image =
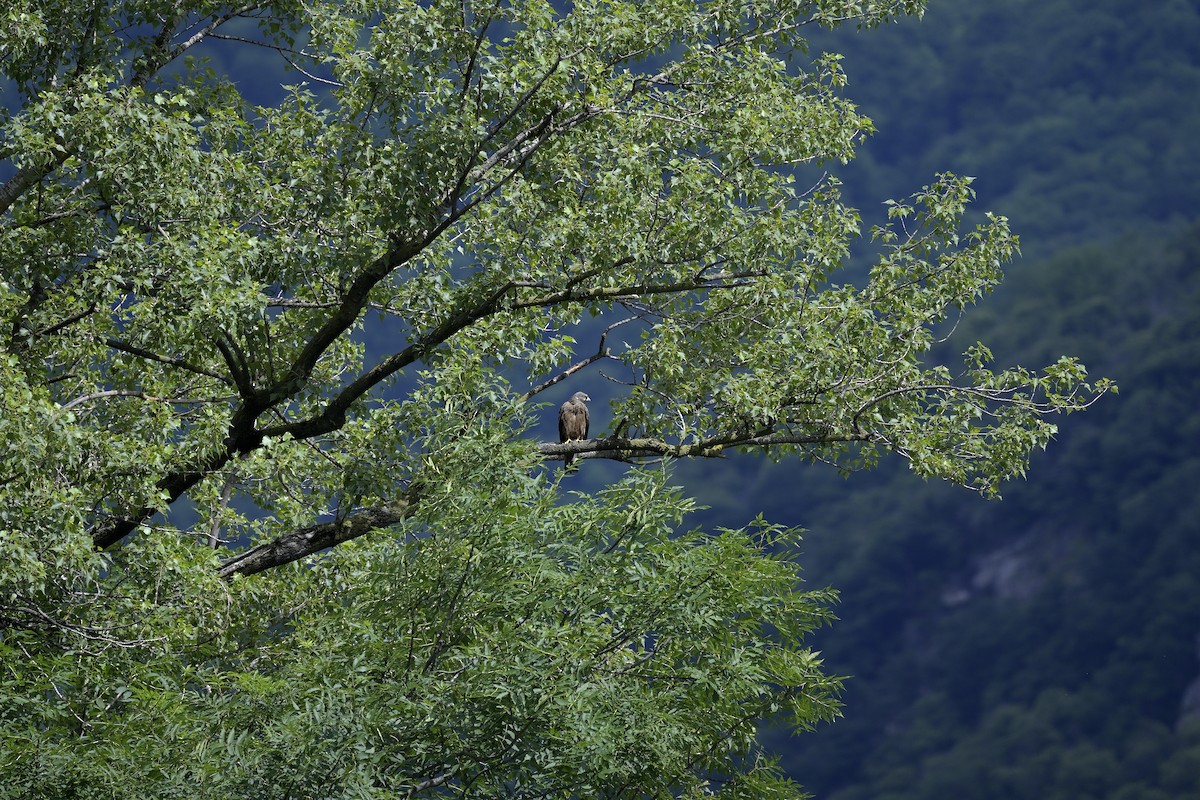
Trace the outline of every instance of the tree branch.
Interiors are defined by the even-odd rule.
[[[105,343],[109,348],[148,360],[176,367],[217,380],[226,385],[234,385],[230,378],[192,364],[184,360],[161,355],[115,338],[107,338]]]
[[[269,4],[269,0],[255,0],[214,18],[211,23],[198,31],[186,40],[178,44],[166,53],[164,61],[155,68],[160,68],[181,55],[189,49],[202,41],[221,26],[242,15],[265,7]],[[163,44],[163,49],[170,38],[169,34]],[[173,26],[173,22],[168,26],[164,26],[164,31]]]
[[[90,394],[77,397],[63,405],[61,409],[66,410],[89,401],[111,397],[126,397],[137,398],[153,402],[157,402],[182,405],[205,404],[209,403],[228,402],[233,397],[197,398],[189,398],[183,397],[175,398],[155,396],[142,391],[134,390],[104,390]]]
[[[546,306],[567,302],[583,302],[602,299],[613,300],[647,295],[681,293],[686,291],[728,289],[746,285],[746,281],[767,274],[761,271],[746,271],[735,273],[727,273],[664,284],[649,283],[612,287],[597,287],[581,290],[571,287],[539,297],[513,303],[512,308],[517,309]]]
[[[351,514],[342,519],[316,524],[282,535],[271,541],[257,546],[223,561],[217,573],[225,579],[235,574],[250,575],[289,563],[379,529],[397,524],[410,517],[415,508],[416,492],[410,487],[405,496],[395,502],[366,509]]]
[[[530,389],[519,398],[521,402],[527,401],[534,396],[567,378],[589,365],[610,355],[610,351],[602,346],[601,350],[583,360],[572,365],[553,377]]]
[[[597,352],[583,360],[572,365],[553,377],[535,386],[522,395],[518,400],[522,403],[526,402],[534,396],[564,380],[589,365],[601,359],[610,357],[611,351],[606,346],[607,335],[613,330],[618,327],[640,319],[640,317],[635,316],[620,320],[610,325],[601,333]]]
[[[250,398],[254,396],[253,380],[246,359],[231,338],[216,336],[214,340],[214,344],[224,360],[232,378],[234,384],[243,398]]]
[[[411,798],[416,794],[425,790],[439,786],[454,778],[454,773],[449,771],[422,781],[412,786],[405,796]]]
[[[373,262],[357,277],[346,292],[341,302],[321,327],[309,340],[294,360],[283,381],[271,390],[272,399],[277,402],[294,393],[307,381],[320,358],[339,336],[351,327],[367,303],[370,291],[393,270],[413,257],[425,247],[428,241],[416,243],[396,241],[388,251]]]
[[[764,448],[783,445],[806,445],[869,441],[876,438],[873,434],[861,432],[819,434],[797,434],[781,431],[732,433],[708,438],[689,444],[672,444],[663,440],[645,437],[638,438],[612,437],[560,443],[548,442],[538,443],[538,452],[547,458],[556,459],[572,453],[576,459],[605,458],[624,461],[638,458],[657,457],[683,458],[696,457],[721,457],[726,450],[749,447]]]
[[[349,407],[359,398],[373,387],[426,354],[458,332],[488,316],[502,310],[502,298],[512,289],[512,284],[505,284],[473,308],[463,309],[448,318],[403,350],[383,359],[348,385],[328,402],[324,410],[318,415],[306,419],[262,429],[263,436],[278,436],[289,433],[298,438],[306,438],[333,430],[341,424]]]
[[[60,166],[69,158],[73,151],[70,147],[65,147],[56,153],[50,161],[41,166],[27,165],[18,170],[0,188],[0,215],[5,212],[28,190]]]
[[[413,516],[419,506],[420,494],[413,484],[395,501],[354,512],[344,518],[315,524],[285,534],[227,559],[218,567],[218,575],[228,579],[235,574],[248,576],[290,563],[380,529],[396,525]],[[566,443],[540,443],[537,450],[548,458],[558,458],[569,452],[580,458],[606,458],[625,461],[640,458],[669,457],[676,458],[699,457],[718,457],[727,449],[745,447],[766,447],[785,444],[821,444],[868,440],[869,434],[796,435],[785,432],[731,434],[710,438],[691,445],[674,445],[658,439],[613,437]]]
[[[93,305],[62,320],[38,331],[34,335],[38,338],[55,334],[95,313],[98,308]]]

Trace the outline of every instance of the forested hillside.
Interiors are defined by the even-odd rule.
[[[753,494],[771,519],[803,519],[810,529],[804,561],[809,581],[833,585],[843,593],[838,622],[820,638],[831,669],[848,676],[845,718],[811,737],[792,740],[789,766],[818,796],[849,800],[1030,797],[1150,800],[1200,796],[1200,708],[1183,709],[1184,696],[1200,677],[1200,456],[1200,418],[1192,408],[1200,380],[1200,228],[1171,243],[1131,237],[1113,246],[1081,247],[1013,278],[989,316],[963,332],[967,340],[984,333],[997,349],[1025,359],[1063,348],[1085,354],[1096,368],[1121,382],[1122,394],[1063,432],[1059,442],[1033,465],[1031,481],[1011,486],[1002,501],[990,504],[940,484],[922,484],[902,469],[841,481],[813,471],[791,480],[767,479]]]
[[[1200,164],[1193,147],[1200,134],[1200,11],[1195,0],[1166,0],[1137,6],[1118,0],[1007,0],[971,3],[932,1],[926,15],[872,32],[838,31],[813,38],[813,48],[842,53],[850,82],[847,92],[876,123],[878,130],[842,174],[847,191],[868,217],[877,212],[882,198],[905,196],[936,171],[947,170],[978,177],[979,208],[1007,214],[1022,237],[1027,257],[1043,257],[1064,244],[1083,243],[1155,222],[1189,220],[1200,206]]]
[[[1200,103],[1200,3],[1167,1],[1136,9],[1119,2],[1009,0],[1001,3],[933,3],[926,17],[866,36],[839,34],[817,44],[846,54],[850,94],[880,128],[859,159],[840,174],[870,223],[878,198],[900,196],[940,168],[978,176],[979,207],[1010,216],[1026,253],[997,293],[966,317],[946,347],[954,354],[981,338],[1003,363],[1044,361],[1065,353],[1078,354],[1094,373],[1117,379],[1122,393],[1064,427],[1056,444],[1033,464],[1028,482],[1013,484],[994,504],[943,485],[922,482],[900,467],[841,479],[826,468],[792,469],[746,461],[731,463],[709,493],[715,517],[734,525],[750,511],[809,529],[803,563],[808,581],[840,590],[839,621],[819,637],[828,665],[847,680],[845,718],[813,735],[778,741],[789,771],[818,797],[837,800],[927,800],[1001,798],[1156,800],[1200,796],[1200,418],[1193,399],[1200,393],[1200,229],[1190,224],[1200,213]]]

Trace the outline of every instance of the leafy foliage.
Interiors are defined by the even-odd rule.
[[[992,368],[986,347],[971,346],[960,371],[926,363],[938,326],[993,289],[1017,244],[1002,216],[963,226],[971,179],[940,174],[872,232],[881,254],[864,286],[833,284],[860,223],[823,167],[849,159],[871,123],[840,95],[845,78],[837,57],[803,58],[805,29],[853,22],[864,28],[923,10],[922,2],[668,3],[461,3],[124,1],[77,3],[10,4],[0,22],[8,105],[0,122],[0,294],[5,452],[0,602],[5,788],[18,795],[369,797],[456,794],[476,796],[794,796],[754,736],[761,718],[779,716],[801,729],[835,716],[837,687],[802,638],[828,618],[829,593],[803,591],[789,549],[796,535],[764,523],[706,533],[683,524],[695,504],[668,487],[663,470],[642,464],[592,494],[568,495],[545,463],[564,457],[642,462],[760,449],[853,467],[896,452],[921,473],[992,494],[1056,433],[1052,415],[1083,409],[1108,388],[1067,357],[1040,371]],[[604,437],[570,445],[532,440],[536,395],[601,360],[621,387]],[[251,103],[232,80],[192,59],[215,41],[277,53],[294,68],[297,82],[272,104]]]

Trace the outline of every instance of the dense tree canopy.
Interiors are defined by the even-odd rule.
[[[802,637],[828,618],[828,593],[800,590],[788,532],[758,520],[742,530],[692,531],[684,519],[695,503],[670,487],[663,463],[744,448],[856,467],[896,452],[918,472],[991,494],[1054,435],[1053,414],[1085,408],[1103,388],[1067,357],[1040,371],[991,368],[987,347],[971,344],[957,369],[923,360],[947,321],[994,287],[1017,244],[1001,216],[961,231],[970,180],[946,174],[890,209],[890,225],[872,232],[879,257],[861,286],[832,283],[860,222],[821,165],[849,159],[871,125],[843,96],[839,59],[805,51],[806,26],[873,25],[922,10],[923,2],[625,3],[113,0],[20,0],[0,12],[0,61],[6,105],[0,124],[1,429],[10,443],[0,458],[0,732],[9,743],[0,771],[4,788],[35,795],[280,797],[793,795],[754,740],[759,719],[780,714],[802,729],[836,714],[836,687]],[[561,384],[574,392],[601,361],[614,395],[586,442],[537,442],[540,394]],[[200,58],[218,42],[286,62],[294,79],[275,103],[256,105]],[[635,463],[607,487],[569,494],[554,465],[570,452],[585,471],[597,457]]]

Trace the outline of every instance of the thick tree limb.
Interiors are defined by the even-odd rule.
[[[200,481],[229,462],[238,451],[232,446],[198,463],[178,472],[173,473],[159,481],[157,487],[164,493],[167,505],[175,501]],[[120,515],[107,518],[93,526],[90,532],[94,544],[97,548],[104,549],[115,544],[161,510],[158,506],[145,506],[127,515]]]
[[[344,424],[346,412],[352,404],[372,388],[425,355],[463,329],[501,310],[503,298],[512,287],[506,284],[475,306],[459,310],[403,350],[383,359],[344,388],[328,402],[320,414],[306,419],[264,428],[261,432],[262,436],[278,436],[289,434],[297,438],[308,438],[330,432]]]
[[[6,182],[0,188],[0,215],[5,212],[28,190],[63,164],[71,154],[70,149],[62,149],[56,153],[55,157],[45,164],[37,166],[29,165],[21,168]]]
[[[428,779],[423,780],[413,785],[407,792],[406,797],[410,798],[418,793],[434,787],[440,786],[454,778],[454,773],[450,771],[446,772]]]
[[[312,525],[281,536],[270,542],[259,545],[224,561],[218,569],[220,577],[228,578],[235,574],[250,575],[289,563],[379,529],[394,525],[410,517],[415,507],[415,497],[411,495],[390,504],[378,506],[353,513],[342,519]]]

